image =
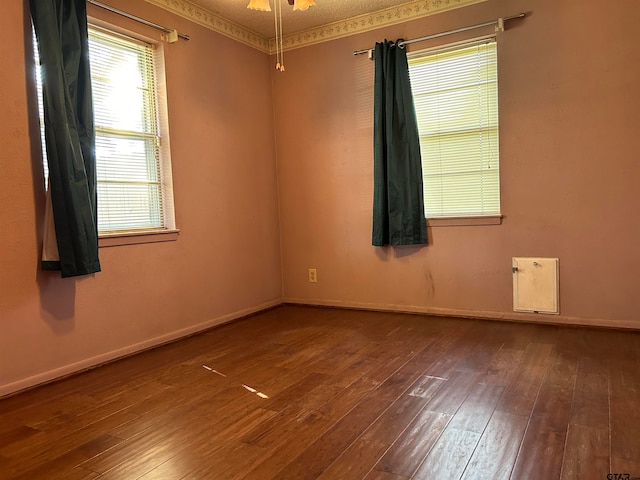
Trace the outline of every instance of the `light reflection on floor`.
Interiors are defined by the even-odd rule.
[[[252,393],[263,399],[267,399],[270,397],[264,393],[257,390],[245,384],[241,384],[241,386],[251,393]],[[207,370],[220,376],[227,378],[227,375],[212,368],[208,366],[203,364],[202,366]]]

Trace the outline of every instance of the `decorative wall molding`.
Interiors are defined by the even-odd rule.
[[[146,2],[167,10],[200,25],[254,48],[269,54],[269,40],[266,38],[248,29],[214,13],[183,0],[145,0]]]
[[[449,10],[484,2],[488,0],[414,0],[398,6],[359,16],[284,36],[283,41],[284,50],[291,50],[385,27],[406,22]],[[235,23],[205,9],[194,5],[185,0],[144,0],[147,2],[165,9],[205,27],[266,53],[275,53],[275,40],[264,37]]]
[[[402,5],[359,16],[288,35],[283,36],[283,50],[291,50],[348,36],[406,22],[449,10],[484,2],[488,0],[416,0]],[[270,38],[269,43],[270,53],[275,53],[275,40]]]

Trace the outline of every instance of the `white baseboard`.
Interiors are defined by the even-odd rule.
[[[616,329],[640,330],[640,321],[591,318],[516,312],[502,312],[458,309],[434,307],[388,304],[379,304],[356,302],[348,302],[332,300],[300,299],[284,297],[283,303],[288,304],[331,307],[353,309],[391,312],[404,313],[416,313],[430,315],[508,321],[517,322],[572,326],[600,327]]]
[[[238,311],[150,339],[73,363],[60,367],[8,384],[0,386],[0,398],[73,374],[137,353],[169,343],[194,334],[238,319],[282,304],[282,299],[276,299],[259,305]]]

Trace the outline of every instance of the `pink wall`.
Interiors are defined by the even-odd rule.
[[[60,279],[57,274],[38,272],[43,201],[42,176],[32,86],[26,84],[32,70],[27,0],[3,3],[0,25],[4,38],[0,45],[0,222],[0,395],[133,351],[279,302],[282,294],[274,134],[268,56],[144,2],[112,1],[108,3],[191,35],[191,41],[165,45],[169,114],[177,227],[182,231],[175,242],[101,248],[102,273],[79,279]],[[152,38],[159,38],[158,32],[90,6],[90,14]]]
[[[284,291],[287,300],[311,303],[581,323],[640,327],[640,252],[638,248],[640,208],[640,134],[640,42],[635,38],[640,5],[636,0],[605,1],[493,0],[419,20],[290,52],[286,54],[287,75],[273,74],[281,212]],[[429,228],[431,245],[424,248],[375,248],[371,246],[373,64],[364,55],[354,59],[352,51],[366,48],[383,39],[413,38],[520,13],[531,12],[525,20],[512,22],[499,40],[499,92],[503,225]],[[511,258],[515,256],[559,257],[560,261],[560,317],[512,314]],[[442,41],[451,42],[493,32],[490,28]],[[318,268],[318,284],[307,283],[307,268]],[[412,50],[434,46],[436,42],[413,45]]]

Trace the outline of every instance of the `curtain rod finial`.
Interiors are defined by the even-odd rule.
[[[174,29],[166,33],[166,41],[169,43],[174,43],[178,41],[178,34],[177,30]]]

